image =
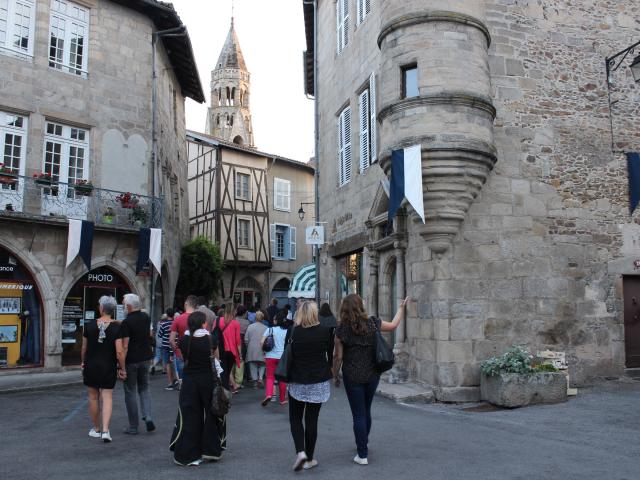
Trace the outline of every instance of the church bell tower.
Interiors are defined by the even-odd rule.
[[[247,69],[234,26],[234,20],[232,16],[230,29],[224,45],[214,69],[211,73],[211,104],[208,110],[206,126],[206,133],[232,143],[253,148],[254,142],[250,109],[250,74]]]

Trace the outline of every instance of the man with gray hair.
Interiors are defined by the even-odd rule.
[[[126,378],[124,382],[125,402],[128,414],[129,426],[123,433],[134,435],[138,433],[139,418],[138,413],[138,396],[140,401],[140,410],[148,432],[155,430],[155,426],[152,420],[149,381],[149,372],[150,364],[153,354],[151,347],[152,343],[151,320],[148,314],[142,311],[140,299],[136,294],[125,294],[123,303],[127,312],[127,316],[121,325],[121,336],[123,340],[123,347],[126,359]]]

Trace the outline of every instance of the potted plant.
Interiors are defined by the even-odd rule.
[[[4,164],[0,162],[0,184],[11,185],[15,184],[18,179],[18,172],[14,169],[8,167]]]
[[[481,398],[495,405],[512,408],[539,403],[556,403],[566,401],[567,397],[567,386],[566,377],[551,365],[535,365],[533,356],[521,346],[512,346],[503,355],[490,358],[481,364]]]
[[[148,217],[148,213],[146,209],[140,205],[136,204],[136,205],[133,209],[131,216],[132,223],[136,226],[141,226],[147,223]]]
[[[77,196],[91,196],[93,191],[94,187],[90,180],[86,180],[81,179],[76,181],[73,187]]]
[[[121,204],[122,208],[130,209],[134,209],[138,205],[139,201],[138,197],[129,192],[120,194],[115,199]]]
[[[113,224],[115,217],[115,213],[112,207],[107,207],[103,215],[103,223],[108,224]]]
[[[36,184],[42,186],[49,187],[56,183],[50,173],[43,172],[32,175]]]

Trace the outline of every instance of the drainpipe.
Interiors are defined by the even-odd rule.
[[[318,96],[318,53],[317,49],[318,45],[318,25],[317,0],[307,0],[302,3],[309,5],[313,5],[314,19],[314,57],[313,61],[314,77],[313,81],[314,89],[314,130],[315,170],[314,174],[315,194],[315,207],[316,225],[321,225],[320,220],[319,189],[319,123]],[[320,306],[321,294],[320,269],[320,263],[321,246],[317,245],[316,250],[315,266],[316,268],[316,301],[318,306]],[[325,230],[325,237],[327,232]]]
[[[152,173],[152,190],[151,195],[152,199],[151,212],[151,218],[155,218],[155,202],[157,187],[157,167],[156,165],[158,156],[157,133],[157,44],[157,40],[162,37],[170,37],[183,36],[187,34],[186,28],[182,23],[179,26],[174,28],[152,32],[152,157],[151,161]],[[151,298],[149,313],[153,322],[155,314],[155,291],[156,277],[152,269],[151,274],[150,296]]]

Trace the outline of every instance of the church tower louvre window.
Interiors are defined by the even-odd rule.
[[[209,109],[208,134],[226,141],[242,145],[250,148],[254,148],[253,132],[249,105],[250,91],[250,74],[247,68],[237,35],[233,17],[224,46],[221,51],[215,68],[211,73],[211,108]]]

